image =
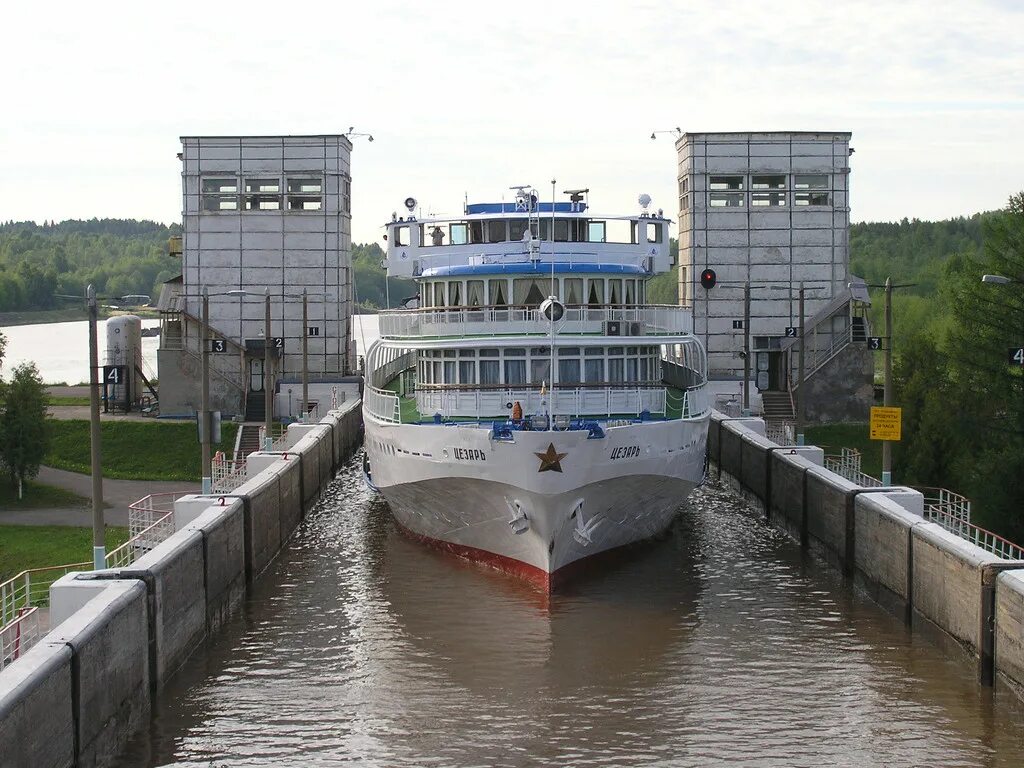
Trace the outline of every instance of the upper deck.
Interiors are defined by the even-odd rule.
[[[492,266],[498,272],[506,265],[532,263],[626,265],[650,276],[670,270],[672,264],[669,243],[669,220],[660,215],[645,212],[630,216],[600,216],[591,214],[584,202],[561,203],[539,202],[535,193],[518,196],[516,202],[467,205],[462,215],[457,216],[397,217],[385,225],[387,245],[384,266],[391,277],[417,278],[439,268],[475,267],[483,271]]]

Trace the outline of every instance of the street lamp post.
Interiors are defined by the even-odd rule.
[[[199,417],[202,452],[202,493],[209,494],[212,490],[211,425],[210,413],[209,366],[210,343],[209,338],[209,288],[203,287],[202,314],[202,325],[200,333],[202,382],[200,412]]]
[[[90,392],[90,438],[93,526],[93,543],[94,569],[99,570],[105,567],[105,534],[103,504],[99,388],[98,335],[97,330],[98,306],[94,288],[91,283],[87,288],[87,302],[89,322]]]
[[[302,339],[302,384],[301,407],[300,413],[302,422],[305,423],[308,413],[308,337],[309,333],[308,320],[308,295],[307,290],[305,287],[302,294],[303,308]]]
[[[743,390],[743,415],[747,417],[750,413],[750,353],[750,338],[751,288],[748,280],[744,285],[744,367]]]
[[[795,414],[796,425],[795,429],[797,446],[805,445],[804,433],[805,415],[805,404],[806,400],[804,387],[805,383],[805,288],[802,280],[799,289],[799,300],[798,304],[799,320],[798,341],[799,345],[798,360],[798,383],[796,391]]]
[[[265,429],[264,450],[268,451],[272,450],[273,444],[272,426],[273,408],[272,373],[273,369],[271,351],[273,345],[271,323],[271,311],[270,292],[269,287],[265,290],[265,339],[264,350],[265,354],[264,365],[265,421]]]

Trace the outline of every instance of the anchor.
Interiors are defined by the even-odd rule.
[[[514,534],[519,535],[529,530],[530,525],[526,514],[522,507],[521,503],[517,500],[510,501],[506,499],[512,518],[508,523],[510,528]]]
[[[598,528],[602,521],[596,516],[587,521],[584,520],[583,513],[583,499],[577,501],[570,518],[575,520],[575,526],[573,532],[574,539],[583,547],[589,546],[592,542],[592,534]]]

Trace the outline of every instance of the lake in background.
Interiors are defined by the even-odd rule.
[[[88,320],[67,322],[11,326],[0,329],[7,339],[7,345],[3,360],[2,377],[8,379],[14,367],[24,362],[34,361],[45,383],[65,382],[69,385],[89,382]],[[144,337],[142,342],[145,371],[156,371],[159,337]],[[100,365],[106,361],[106,319],[98,322],[98,343]],[[143,319],[142,328],[159,327],[160,319]]]
[[[8,341],[0,374],[6,379],[15,366],[27,361],[34,361],[45,383],[65,382],[70,385],[88,382],[88,321],[66,322],[10,326],[0,329]],[[378,315],[359,315],[354,318],[353,331],[358,355],[363,355],[365,347],[378,338]],[[160,337],[143,337],[142,342],[146,373],[157,370],[157,352]],[[101,320],[98,324],[100,364],[105,363],[106,339],[106,320]],[[159,327],[159,319],[142,319],[143,328]]]

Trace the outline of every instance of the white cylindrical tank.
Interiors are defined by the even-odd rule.
[[[111,317],[106,323],[107,346],[106,351],[106,365],[125,366],[125,383],[106,387],[111,404],[122,404],[128,399],[135,403],[144,393],[143,384],[140,373],[142,357],[141,317],[133,315]]]

